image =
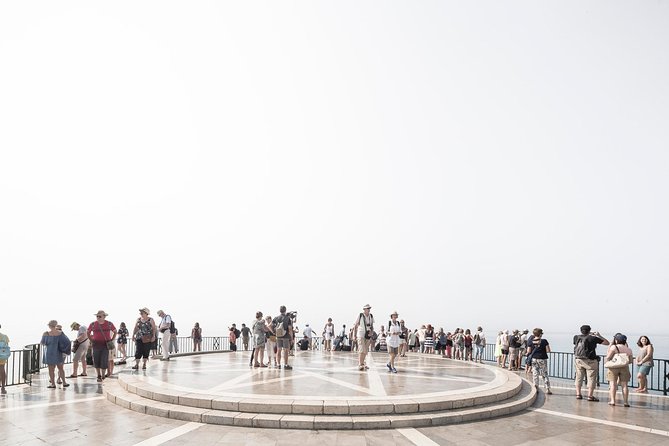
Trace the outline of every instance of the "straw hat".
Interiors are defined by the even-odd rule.
[[[150,310],[146,307],[142,307],[144,308],[140,308],[139,311],[142,312],[146,313],[148,315],[150,314]]]
[[[71,330],[77,330],[80,326],[80,324],[76,322],[73,322],[70,326]]]
[[[371,309],[371,305],[367,304],[363,306],[363,310],[366,309]]]
[[[109,315],[103,310],[99,310],[96,314],[95,312],[95,316],[98,316],[102,315],[106,317],[107,316]]]
[[[397,311],[395,311],[389,315],[391,316],[389,317],[395,316],[399,316]]]

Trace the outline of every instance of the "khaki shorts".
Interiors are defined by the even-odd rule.
[[[631,374],[628,366],[619,368],[607,369],[607,378],[609,382],[618,382],[619,384],[626,383],[631,379]]]
[[[358,338],[358,347],[360,352],[368,352],[372,343],[372,339],[365,339],[363,336],[362,338]]]
[[[593,388],[596,385],[597,379],[598,368],[599,362],[593,359],[584,359],[577,358],[575,361],[576,375],[576,379],[575,379],[577,383],[582,383],[587,374],[588,386]]]

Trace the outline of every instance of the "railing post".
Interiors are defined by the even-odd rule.
[[[667,369],[668,369],[669,360],[664,360],[664,372],[663,370],[664,380],[663,393],[666,397],[668,393],[668,387],[667,383],[669,379],[669,373]]]

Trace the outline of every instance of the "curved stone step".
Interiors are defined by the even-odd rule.
[[[322,399],[306,398],[294,399],[215,396],[202,393],[185,392],[167,389],[147,383],[135,375],[124,373],[118,375],[119,385],[128,392],[150,400],[182,406],[203,409],[256,414],[301,415],[397,415],[415,413],[425,413],[475,407],[508,400],[521,391],[523,381],[518,375],[504,371],[506,382],[490,390],[427,397],[421,396],[412,397],[396,396],[374,399]]]
[[[118,405],[141,413],[181,420],[215,424],[262,428],[307,429],[372,429],[434,426],[487,419],[511,414],[524,410],[534,403],[537,393],[533,385],[520,378],[520,391],[506,400],[491,402],[477,406],[465,408],[454,408],[426,413],[419,412],[389,415],[371,415],[359,414],[337,415],[276,414],[263,412],[259,413],[201,408],[158,401],[143,397],[138,394],[129,392],[121,386],[119,382],[105,382],[104,392],[107,399]]]

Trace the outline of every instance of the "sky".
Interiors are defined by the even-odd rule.
[[[541,327],[546,331],[576,332],[583,322],[604,333],[630,330],[667,335],[669,272],[669,137],[669,3],[606,1],[526,2],[317,2],[35,2],[5,2],[0,5],[0,290],[2,331],[23,341],[38,339],[48,320],[91,322],[97,309],[105,309],[114,323],[134,321],[141,306],[170,313],[184,334],[198,320],[205,335],[224,335],[230,323],[252,322],[257,310],[276,316],[280,304],[298,312],[298,325],[309,323],[319,331],[330,316],[338,327],[351,324],[366,302],[381,323],[396,309],[411,328],[427,323],[446,328],[483,326],[488,330]]]

